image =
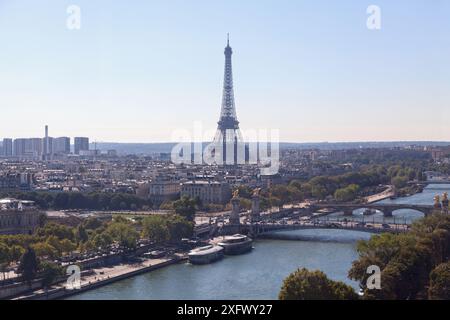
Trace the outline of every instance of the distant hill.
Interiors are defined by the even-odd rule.
[[[450,142],[418,141],[400,141],[396,142],[348,142],[330,143],[326,142],[314,143],[296,143],[284,142],[280,143],[280,149],[309,149],[332,150],[336,150],[362,148],[382,148],[405,147],[413,145],[422,146],[449,146]],[[104,142],[97,142],[95,147],[99,150],[115,150],[120,154],[138,154],[147,155],[163,153],[170,153],[176,143],[126,143]],[[95,149],[94,143],[91,143],[90,149]],[[204,142],[205,145],[210,142]]]
[[[166,153],[170,153],[172,149],[177,143],[130,143],[100,142],[96,142],[96,148],[99,150],[116,150],[120,154],[147,154]],[[95,148],[94,142],[90,144],[91,150]]]

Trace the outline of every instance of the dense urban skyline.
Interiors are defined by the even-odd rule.
[[[51,125],[53,136],[90,136],[92,141],[131,142],[169,142],[174,130],[182,128],[192,130],[194,121],[200,121],[206,130],[214,132],[219,114],[223,68],[223,48],[229,31],[234,52],[236,104],[242,129],[280,129],[280,140],[292,142],[351,141],[448,140],[450,130],[445,122],[445,112],[450,100],[448,85],[450,45],[444,36],[450,28],[448,1],[415,1],[376,1],[381,10],[381,30],[368,30],[366,26],[368,3],[347,2],[338,4],[330,1],[310,2],[284,1],[280,3],[227,1],[186,3],[178,0],[171,4],[138,2],[133,6],[102,1],[76,1],[82,12],[81,29],[69,31],[66,27],[68,2],[40,4],[29,1],[3,1],[0,5],[0,41],[8,44],[0,54],[0,58],[4,63],[0,83],[4,118],[12,120],[2,123],[0,137],[26,137],[41,136],[43,124]]]

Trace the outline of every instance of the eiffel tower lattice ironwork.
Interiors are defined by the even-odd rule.
[[[229,44],[229,36],[227,39],[227,45],[224,52],[225,56],[225,62],[224,79],[221,112],[217,130],[213,142],[216,147],[216,154],[218,149],[221,149],[221,157],[224,164],[237,164],[238,146],[239,143],[243,143],[242,135],[239,129],[239,123],[237,119],[235,105],[233,85],[232,64],[232,49]],[[233,150],[233,159],[227,161],[227,152]]]

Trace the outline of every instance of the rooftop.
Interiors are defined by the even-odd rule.
[[[35,203],[34,201],[26,200],[20,200],[12,198],[2,198],[4,199],[0,199],[0,211],[21,211],[23,210],[35,208]]]

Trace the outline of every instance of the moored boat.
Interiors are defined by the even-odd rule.
[[[365,209],[363,213],[363,215],[367,216],[369,215],[373,215],[377,213],[377,211],[373,209],[367,208],[369,209]]]
[[[195,264],[206,264],[214,262],[221,259],[223,257],[224,249],[224,248],[220,246],[209,245],[203,247],[197,248],[190,251],[188,255],[189,261],[190,263]]]
[[[246,253],[252,249],[252,246],[253,240],[245,235],[237,234],[234,235],[225,237],[225,239],[218,243],[218,245],[224,248],[224,253],[227,255],[234,255]]]

